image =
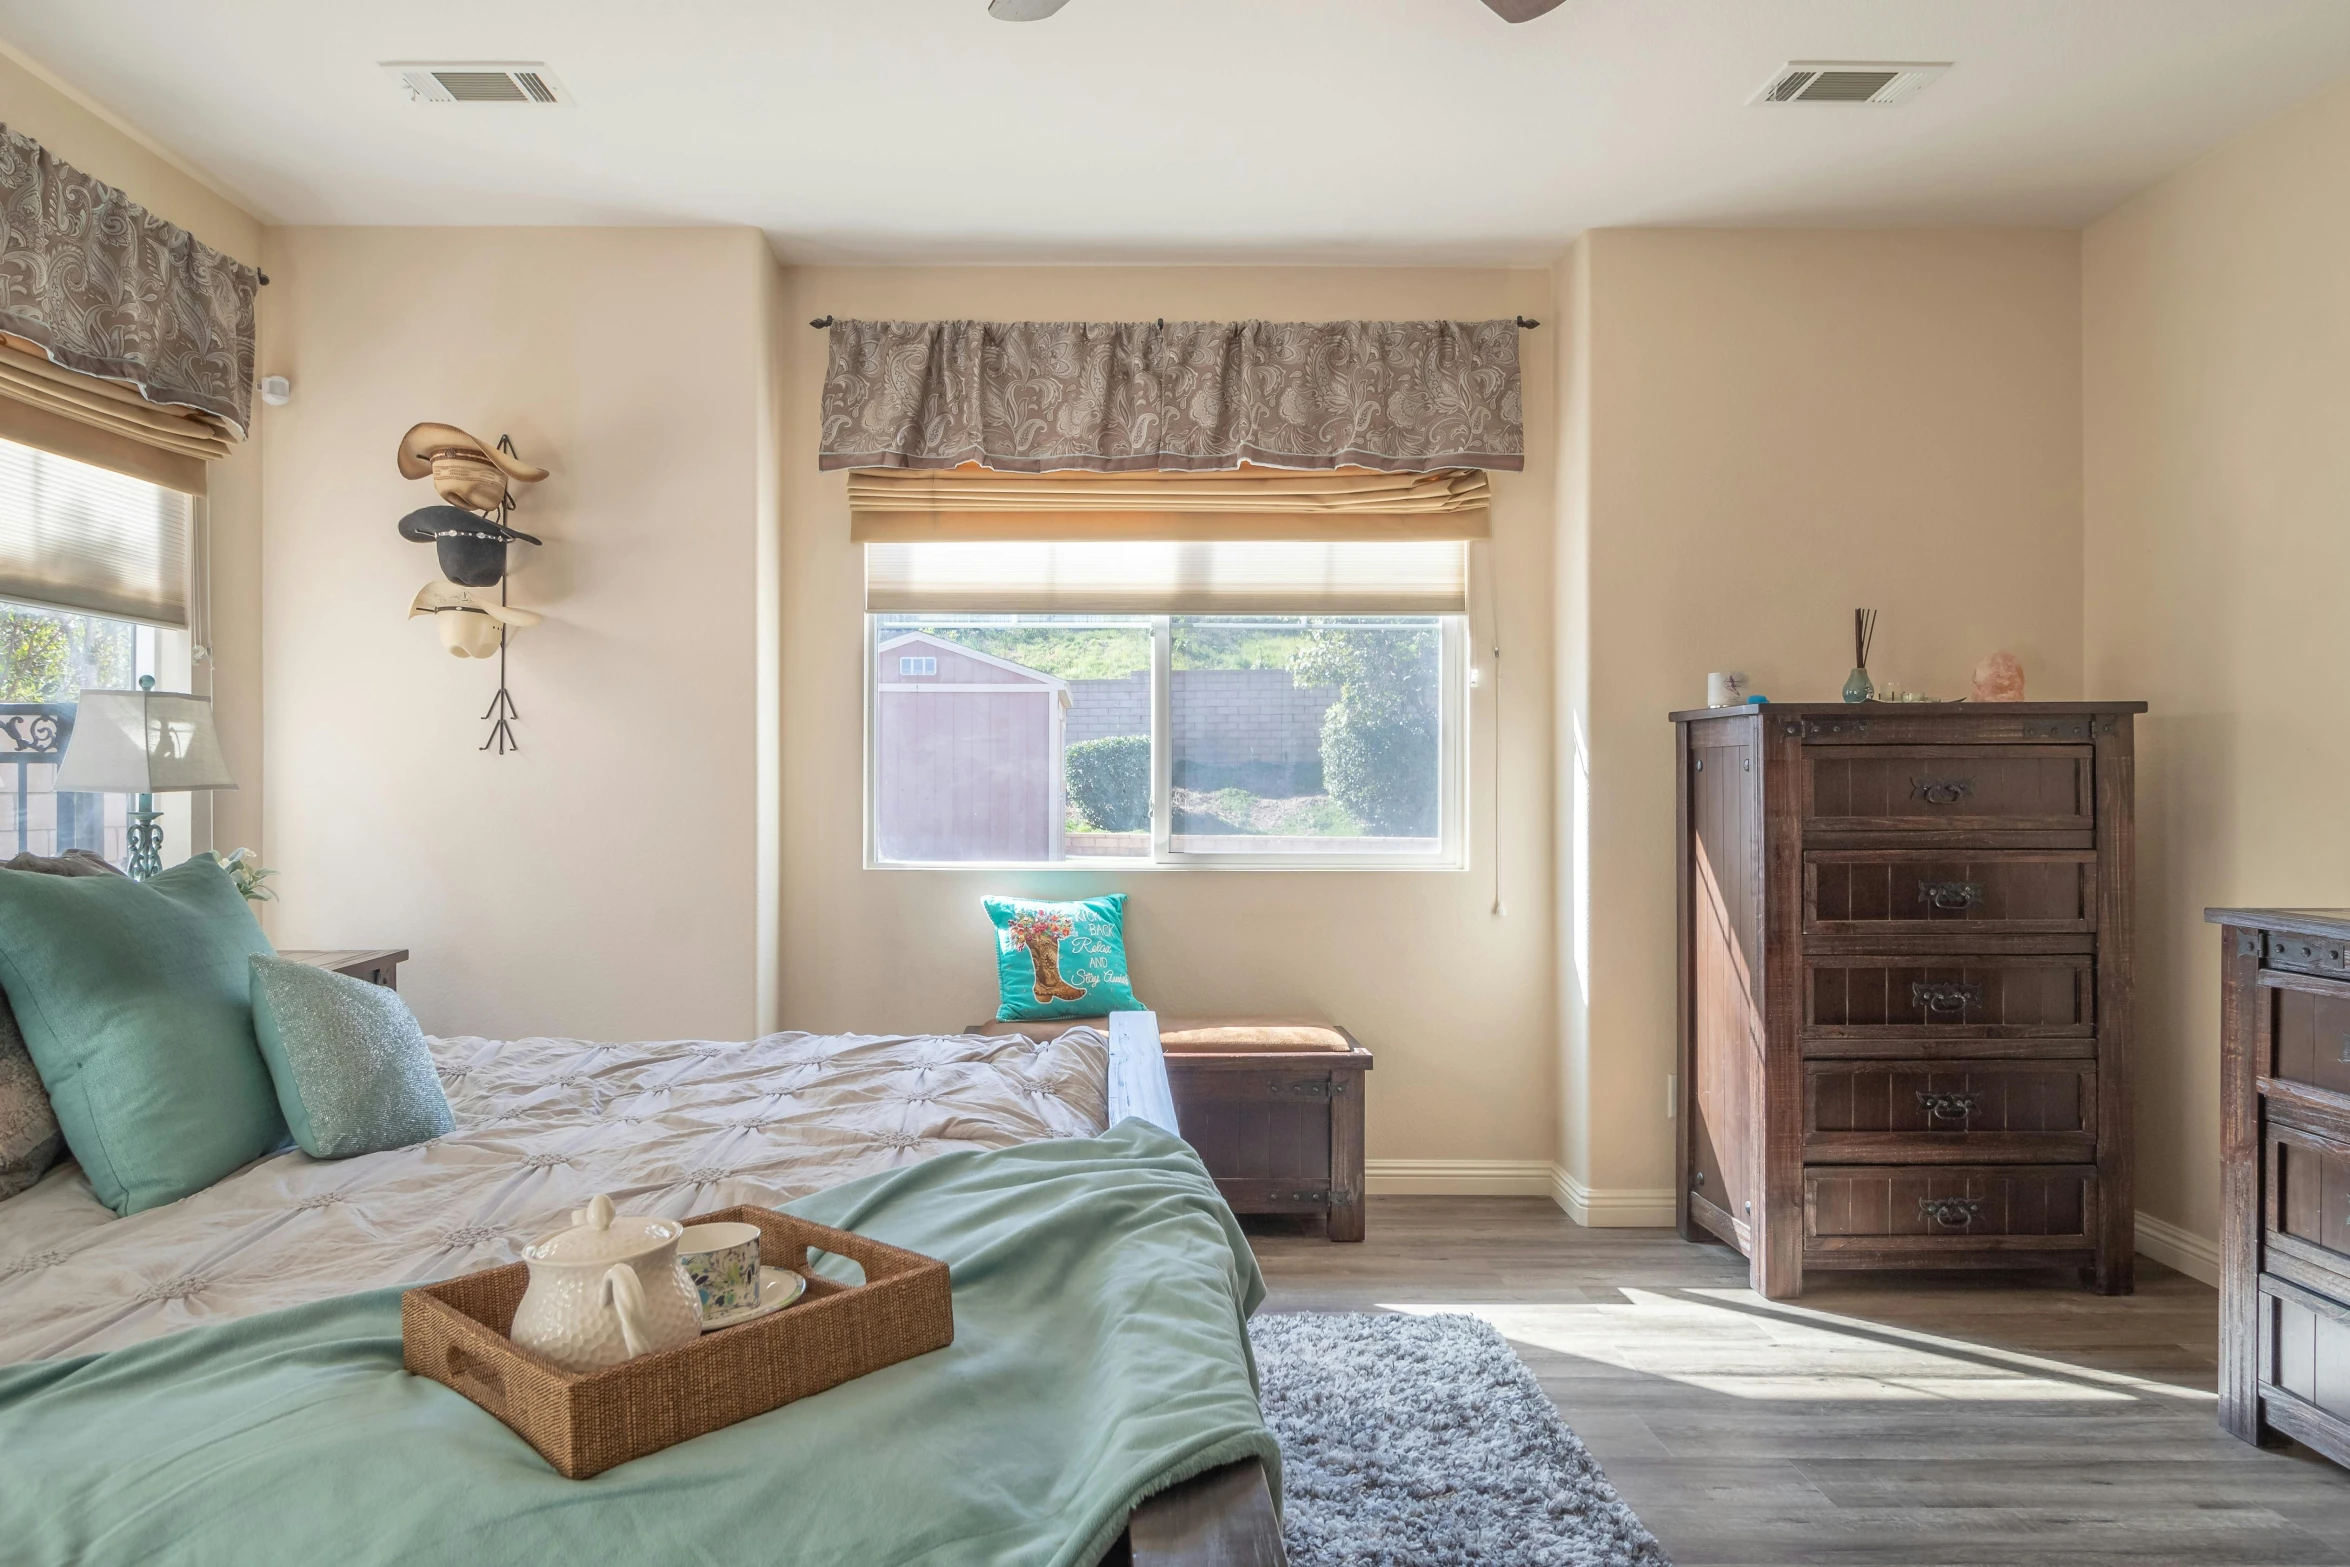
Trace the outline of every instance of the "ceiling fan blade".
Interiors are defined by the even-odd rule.
[[[1036,21],[1051,17],[1065,4],[1067,0],[989,0],[989,13],[995,19],[1014,22]]]
[[[1564,0],[1484,0],[1485,4],[1507,23],[1522,23],[1539,18],[1562,4]]]

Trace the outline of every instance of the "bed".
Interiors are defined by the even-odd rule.
[[[0,1208],[0,1366],[119,1349],[188,1328],[503,1264],[599,1191],[629,1211],[679,1216],[747,1202],[775,1206],[873,1174],[920,1165],[943,1154],[1093,1137],[1130,1115],[1174,1131],[1171,1101],[1149,1014],[1130,1014],[1109,1038],[1086,1029],[1041,1042],[1018,1037],[777,1034],[745,1043],[690,1040],[621,1045],[554,1039],[435,1039],[432,1053],[457,1122],[454,1133],[421,1146],[336,1162],[280,1152],[176,1204],[116,1219],[69,1163]],[[1261,1467],[1197,1478],[1135,1513],[1135,1561],[1209,1560],[1233,1538],[1255,1542],[1236,1560],[1265,1561],[1272,1512]]]

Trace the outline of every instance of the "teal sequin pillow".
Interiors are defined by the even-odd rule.
[[[1123,934],[1124,893],[1073,902],[1047,902],[991,897],[982,900],[997,933],[1000,990],[999,1021],[1029,1021],[1096,1016],[1111,1012],[1146,1010],[1131,990]]]
[[[455,1123],[419,1024],[394,990],[294,961],[257,954],[250,959],[250,989],[254,1030],[288,1128],[303,1151],[317,1158],[336,1159],[413,1145],[452,1132]]]

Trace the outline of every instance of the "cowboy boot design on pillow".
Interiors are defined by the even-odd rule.
[[[1061,975],[1059,965],[1060,940],[1072,933],[1073,926],[1067,916],[1054,910],[1019,916],[1010,925],[1011,933],[1024,944],[1030,953],[1035,974],[1033,994],[1037,1003],[1045,1004],[1055,1000],[1079,1001],[1087,995],[1087,989],[1070,985]]]

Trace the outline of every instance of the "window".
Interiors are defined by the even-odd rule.
[[[1044,612],[897,611],[870,614],[870,859],[873,864],[1050,863],[1317,868],[1447,868],[1460,863],[1465,678],[1463,618],[1457,614],[1090,614],[1058,609]]]
[[[190,617],[194,503],[183,493],[0,439],[0,859],[25,851],[46,855],[83,847],[118,863],[124,859],[128,796],[55,793],[53,783],[84,688],[126,689],[148,674],[166,689],[187,689],[191,672]],[[192,845],[189,796],[160,796],[170,845]]]
[[[70,733],[79,694],[84,688],[125,689],[135,685],[137,676],[186,665],[186,635],[123,621],[0,602],[0,859],[22,852],[52,856],[70,848],[88,849],[117,864],[125,859],[128,795],[57,794],[52,783]],[[177,682],[159,677],[158,685],[184,684],[184,673]],[[176,843],[187,846],[184,825]]]

